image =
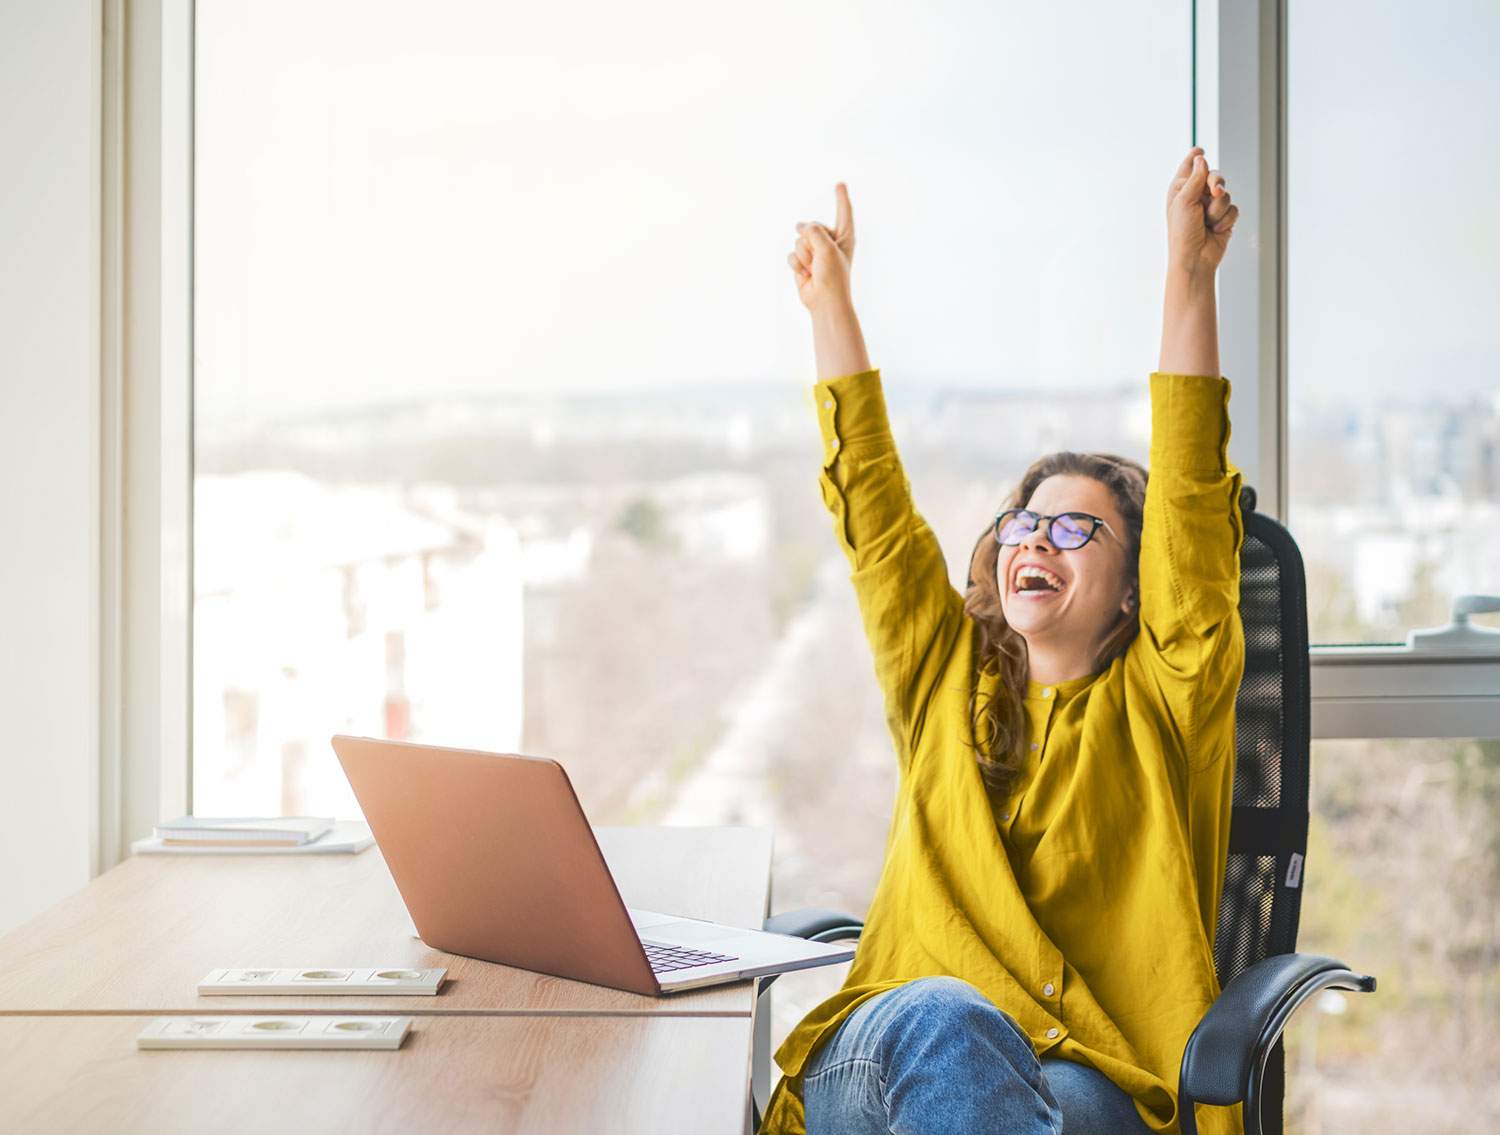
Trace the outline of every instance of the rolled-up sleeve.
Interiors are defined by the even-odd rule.
[[[903,770],[907,765],[933,689],[940,679],[964,617],[962,597],[951,584],[939,543],[926,521],[916,512],[891,430],[878,369],[817,382],[813,390],[821,436],[822,462],[819,479],[824,501],[833,518],[834,533],[848,561],[866,636],[874,656],[875,672],[885,700],[887,718]]]

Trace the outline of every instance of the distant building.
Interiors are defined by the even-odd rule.
[[[203,814],[360,814],[328,741],[339,732],[515,751],[522,729],[522,552],[516,530],[499,520],[469,518],[452,506],[450,491],[437,487],[404,494],[392,487],[335,487],[297,473],[267,471],[197,478],[195,508],[194,741],[194,811]]]

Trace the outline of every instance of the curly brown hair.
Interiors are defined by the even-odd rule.
[[[991,523],[979,538],[971,557],[963,610],[976,624],[969,715],[970,741],[986,785],[999,794],[1008,794],[1014,787],[1024,763],[1026,724],[1023,701],[1029,670],[1027,641],[1004,618],[996,572],[1000,546]],[[1125,522],[1126,579],[1137,596],[1139,592],[1139,553],[1148,471],[1136,461],[1112,454],[1063,451],[1040,458],[1027,469],[1018,486],[1002,508],[1024,507],[1043,480],[1058,474],[1084,475],[1104,485],[1110,492]],[[1097,654],[1094,673],[1105,668],[1126,649],[1139,631],[1138,603],[1131,612],[1122,612]],[[980,674],[999,673],[999,682],[983,708],[977,705]],[[986,725],[984,740],[977,735],[976,722]]]

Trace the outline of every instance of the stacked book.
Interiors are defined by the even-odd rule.
[[[154,835],[166,847],[293,848],[314,842],[332,830],[335,824],[334,818],[310,817],[239,818],[218,818],[183,816],[176,820],[155,826]]]

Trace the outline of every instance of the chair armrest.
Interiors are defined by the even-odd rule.
[[[762,924],[765,932],[782,934],[820,942],[857,939],[861,936],[864,924],[861,920],[847,913],[824,908],[802,908],[766,918]],[[764,993],[780,974],[770,974],[759,979],[757,995]]]
[[[802,908],[772,916],[764,919],[763,928],[765,932],[783,934],[818,941],[832,941],[859,937],[863,927],[863,921],[845,912],[821,908]]]
[[[1261,1135],[1260,1098],[1264,1064],[1294,1011],[1319,990],[1330,987],[1373,993],[1377,979],[1354,972],[1340,961],[1323,955],[1291,953],[1269,956],[1243,970],[1223,990],[1193,1032],[1184,1051],[1179,1078],[1180,1129],[1183,1135],[1197,1135],[1193,1106],[1198,1102],[1224,1106],[1243,1101],[1245,1135]]]

